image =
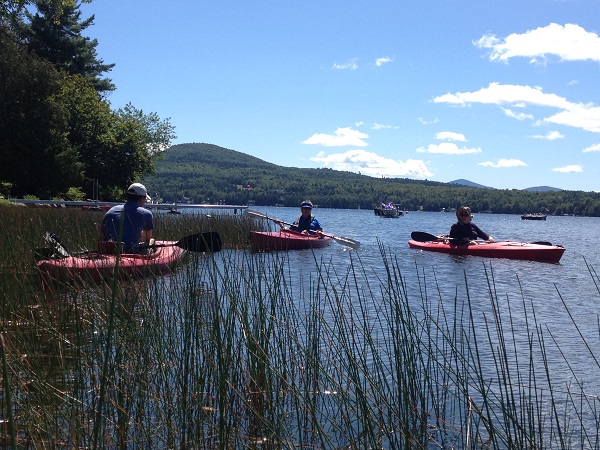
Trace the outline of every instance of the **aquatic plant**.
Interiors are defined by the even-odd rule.
[[[244,237],[250,224],[242,217],[164,218],[160,229],[166,238],[211,229],[228,230],[229,249],[214,255],[193,255],[188,264],[170,275],[139,280],[112,280],[102,284],[69,286],[54,291],[42,290],[34,272],[32,249],[50,225],[73,249],[94,241],[95,227],[89,216],[52,210],[11,212],[0,216],[0,224],[8,235],[1,251],[2,393],[0,403],[6,447],[127,448],[448,448],[489,449],[598,448],[599,432],[598,402],[553,331],[537,319],[536,306],[524,293],[516,300],[499,292],[491,264],[481,264],[487,287],[484,297],[470,289],[467,277],[450,298],[438,285],[435,273],[416,267],[407,270],[382,244],[380,250],[384,270],[374,271],[362,262],[360,252],[347,252],[347,265],[335,265],[309,252],[300,277],[285,253],[252,253],[244,249]],[[600,369],[593,342],[572,318],[572,334],[578,338],[592,368]],[[594,269],[588,265],[591,283],[600,284]],[[551,369],[558,365],[566,371],[558,376]],[[574,381],[564,386],[565,377]]]

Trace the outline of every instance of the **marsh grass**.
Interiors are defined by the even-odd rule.
[[[188,264],[168,276],[127,281],[113,280],[97,285],[82,285],[54,292],[42,291],[33,269],[31,248],[39,247],[45,230],[57,232],[70,250],[93,244],[96,231],[90,212],[18,209],[0,210],[0,227],[7,243],[1,248],[2,294],[2,383],[1,408],[4,444],[10,448],[226,448],[393,448],[428,449],[599,448],[598,403],[549,328],[537,320],[533,303],[524,296],[516,300],[497,292],[492,266],[484,266],[488,289],[487,298],[473,298],[465,278],[466,297],[443,298],[434,273],[424,273],[417,268],[408,276],[400,271],[401,264],[381,246],[384,271],[373,273],[361,263],[360,252],[348,252],[349,264],[342,270],[313,254],[313,266],[300,281],[284,253],[251,253],[244,248],[248,230],[255,225],[242,216],[157,217],[160,239],[174,239],[200,231],[219,230],[228,249],[216,255],[194,255]],[[600,368],[592,341],[571,320],[592,367]],[[555,383],[550,360],[559,358],[573,381],[569,386]],[[483,302],[490,305],[482,316],[472,306]],[[600,284],[593,268],[588,267],[592,283]]]

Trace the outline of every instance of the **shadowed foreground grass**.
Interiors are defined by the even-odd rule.
[[[45,211],[13,208],[0,211],[0,227],[7,243],[1,250],[2,340],[2,381],[1,410],[3,444],[9,448],[324,448],[497,449],[599,448],[598,398],[587,394],[582,383],[556,387],[548,364],[549,353],[568,362],[569,356],[558,352],[526,297],[500,310],[492,269],[486,267],[488,298],[444,299],[436,288],[435,274],[401,274],[398,262],[381,247],[384,273],[374,274],[360,262],[360,253],[348,252],[348,265],[342,270],[314,256],[314,265],[300,281],[291,270],[285,253],[253,254],[243,248],[250,222],[246,217],[160,218],[158,239],[174,239],[200,231],[219,230],[228,249],[216,255],[194,255],[188,264],[171,275],[158,278],[69,288],[54,292],[41,291],[33,266],[31,249],[40,245],[44,230],[58,232],[69,249],[93,244],[96,230],[89,212]],[[481,318],[471,306],[484,301],[491,315]],[[582,336],[582,347],[596,368],[594,349]],[[525,329],[515,333],[513,318],[525,319]],[[598,284],[596,273],[590,268],[590,282]]]

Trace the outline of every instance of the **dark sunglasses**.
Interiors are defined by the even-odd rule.
[[[460,216],[463,217],[468,217],[471,215],[467,213],[460,213]]]

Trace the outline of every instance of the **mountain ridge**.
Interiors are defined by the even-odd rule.
[[[269,163],[259,158],[212,144],[192,143],[175,145],[164,151],[162,159],[156,162],[156,174],[139,180],[148,187],[153,197],[157,197],[165,202],[271,206],[279,205],[296,207],[307,198],[325,208],[350,209],[370,209],[384,202],[400,204],[407,210],[437,211],[459,207],[464,204],[469,205],[473,211],[492,211],[496,213],[519,214],[549,209],[550,214],[567,214],[600,216],[600,194],[591,192],[570,192],[567,196],[561,191],[534,192],[515,189],[481,189],[468,180],[455,180],[454,184],[427,180],[417,180],[405,178],[375,178],[357,173],[324,168],[290,168]]]

